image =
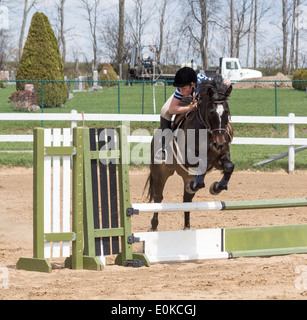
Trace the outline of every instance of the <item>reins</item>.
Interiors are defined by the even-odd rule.
[[[219,131],[223,132],[223,133],[228,135],[230,142],[232,139],[227,129],[228,125],[228,121],[225,128],[221,128],[211,129],[208,121],[205,120],[201,114],[199,106],[197,106],[196,114],[196,118],[201,125],[204,126],[205,129],[207,129],[208,133],[212,136],[214,132]],[[218,100],[214,101],[214,104],[224,104],[225,102],[225,100]],[[206,114],[207,116],[207,111]]]

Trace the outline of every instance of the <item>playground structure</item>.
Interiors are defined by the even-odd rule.
[[[307,253],[307,225],[301,225],[216,229],[169,231],[146,233],[142,232],[131,234],[131,216],[147,211],[168,212],[190,210],[238,210],[268,208],[279,208],[307,206],[307,198],[247,201],[205,202],[177,204],[130,204],[129,167],[127,135],[124,126],[116,129],[99,129],[96,136],[95,129],[73,128],[73,145],[71,146],[70,129],[63,129],[63,134],[57,129],[34,129],[34,139],[33,236],[33,258],[20,258],[17,264],[17,269],[51,272],[52,268],[48,258],[66,257],[65,265],[73,269],[103,270],[104,256],[108,254],[117,254],[116,263],[125,266],[149,266],[151,262],[188,260],[192,259],[225,258],[245,256],[259,256],[298,253]],[[131,246],[138,241],[144,241],[144,253],[134,253]],[[101,205],[99,206],[99,194],[101,194]],[[69,205],[72,197],[72,207]],[[71,161],[73,167],[71,175]]]

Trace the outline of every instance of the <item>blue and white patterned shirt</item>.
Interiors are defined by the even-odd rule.
[[[214,79],[208,77],[203,73],[199,73],[197,76],[197,86],[199,85],[202,80],[210,80],[210,81]]]

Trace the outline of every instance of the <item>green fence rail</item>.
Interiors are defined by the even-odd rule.
[[[65,81],[55,80],[18,80],[23,84],[32,83],[36,89],[36,93],[39,97],[40,105],[37,112],[53,112],[58,113],[62,112],[67,113],[74,109],[79,112],[94,113],[116,113],[155,114],[159,114],[162,107],[165,102],[174,91],[171,81],[162,80],[152,81],[117,81],[69,80]],[[246,80],[235,83],[229,102],[232,115],[271,116],[286,116],[290,113],[294,113],[298,116],[307,116],[307,92],[294,89],[292,85],[295,81],[302,82],[307,85],[307,81],[301,80]],[[24,112],[28,109],[14,110],[15,104],[8,99],[16,90],[16,81],[0,80],[0,113],[5,113],[21,111]],[[57,106],[46,106],[44,101],[48,101],[46,95],[48,95],[48,88],[52,87],[53,94],[57,94],[55,83],[62,86],[65,82],[66,93],[65,102]],[[27,106],[27,98],[24,98],[25,102],[24,105]]]

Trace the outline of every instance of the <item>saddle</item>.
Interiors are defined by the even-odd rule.
[[[190,113],[191,112],[186,112],[188,113],[184,113],[176,115],[173,122],[172,129],[173,133],[177,128],[180,128],[184,122],[188,117]]]

